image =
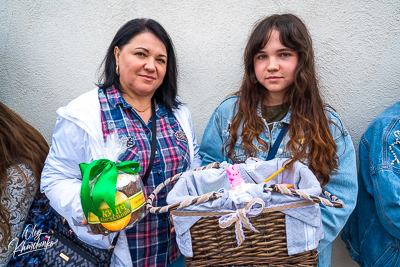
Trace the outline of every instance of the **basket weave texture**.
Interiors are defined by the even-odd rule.
[[[206,217],[199,220],[196,224],[191,227],[192,245],[194,254],[192,258],[186,258],[187,266],[270,266],[317,266],[318,262],[318,254],[316,249],[290,256],[288,255],[286,239],[285,220],[285,214],[279,211],[263,213],[256,217],[250,218],[250,222],[260,232],[258,233],[244,228],[245,240],[241,245],[237,247],[237,243],[234,224],[225,229],[219,228],[218,217]]]
[[[289,256],[288,253],[286,235],[285,214],[282,210],[295,207],[313,205],[316,203],[330,207],[343,208],[345,204],[339,199],[323,189],[323,194],[326,198],[319,196],[314,196],[305,194],[299,190],[288,190],[286,186],[274,185],[274,188],[268,188],[269,191],[296,197],[300,198],[304,202],[293,205],[285,205],[274,208],[266,208],[257,216],[249,218],[250,223],[258,232],[242,227],[245,239],[238,247],[238,242],[235,223],[225,228],[221,228],[219,220],[221,214],[213,213],[213,215],[207,213],[190,228],[193,253],[193,257],[186,257],[187,266],[194,266],[198,267],[209,266],[225,266],[229,267],[238,266],[314,266],[318,266],[318,254],[316,249]],[[159,213],[170,212],[174,215],[179,216],[203,216],[203,215],[179,211],[191,205],[195,205],[218,199],[222,195],[214,192],[207,193],[201,196],[178,203],[162,207],[153,207],[152,203],[157,193],[161,190],[168,184],[177,180],[183,174],[180,173],[168,179],[157,187],[150,195],[147,200],[147,209],[152,213]],[[197,171],[212,168],[219,168],[219,163],[213,163],[207,166],[201,167],[192,171]]]

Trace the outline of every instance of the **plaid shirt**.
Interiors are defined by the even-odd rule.
[[[151,151],[151,118],[147,126],[129,104],[125,102],[118,90],[112,87],[105,90],[99,89],[99,99],[101,107],[103,135],[105,139],[109,134],[117,132],[121,136],[129,137],[127,152],[118,159],[122,161],[138,161],[142,167],[139,173],[142,178],[149,163]],[[171,234],[171,226],[168,213],[160,214],[149,214],[133,228],[126,230],[133,266],[164,266],[176,260],[180,253],[176,244],[175,233]],[[157,186],[168,178],[189,168],[189,150],[186,136],[176,118],[164,108],[159,102],[156,106],[157,139],[155,159],[146,186],[148,193],[152,192]],[[167,205],[166,200],[167,193],[172,189],[172,184],[163,189],[157,196],[153,204],[158,207]]]

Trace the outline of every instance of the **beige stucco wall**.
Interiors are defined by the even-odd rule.
[[[291,12],[301,16],[312,34],[320,83],[325,100],[338,111],[351,134],[357,147],[361,135],[371,120],[385,108],[400,100],[400,4],[399,0],[374,1],[370,0],[350,1],[337,0],[333,1],[306,0],[300,1],[279,0],[271,1],[235,1],[231,0],[171,1],[85,0],[56,1],[50,0],[0,0],[0,100],[16,111],[41,131],[49,143],[56,118],[56,109],[82,93],[93,88],[97,78],[97,71],[111,40],[119,27],[130,19],[137,17],[147,17],[155,19],[163,25],[171,36],[176,48],[179,66],[179,93],[191,111],[196,134],[201,139],[203,131],[214,108],[229,94],[237,90],[242,78],[242,53],[251,28],[258,19],[273,13]],[[349,257],[341,241],[335,240],[332,266],[357,266]]]

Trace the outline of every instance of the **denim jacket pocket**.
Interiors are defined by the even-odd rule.
[[[294,153],[290,151],[284,151],[283,153],[279,155],[279,157],[284,158],[292,158],[294,155]]]
[[[234,160],[233,163],[242,164],[240,163],[245,163],[246,159],[246,157],[244,156],[234,156]]]
[[[398,266],[398,262],[399,254],[398,247],[396,247],[392,245],[388,245],[386,250],[385,251],[374,264],[373,267],[394,267]]]
[[[368,227],[364,232],[362,241],[359,246],[363,258],[363,262],[365,266],[371,266],[378,267],[382,266],[386,267],[399,266],[399,240],[398,240],[386,232],[387,231],[383,228],[377,215],[376,215],[369,219],[367,215],[362,219],[366,220],[370,220]]]
[[[239,146],[242,140],[240,136],[238,136],[238,139],[235,144],[235,148],[233,152],[233,163],[244,163],[246,160],[246,156],[244,155],[244,151],[241,147],[240,149]],[[229,146],[230,132],[229,134],[230,125],[231,125],[229,121],[228,122],[224,128],[221,132],[221,134],[223,141],[224,145],[224,149],[228,144]]]

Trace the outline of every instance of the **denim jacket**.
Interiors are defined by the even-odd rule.
[[[361,139],[359,147],[359,159],[360,165],[358,179],[359,185],[358,204],[348,221],[342,234],[342,238],[352,258],[362,266],[400,266],[399,252],[400,248],[400,130],[400,101],[386,110],[373,120]]]
[[[338,170],[330,175],[330,181],[323,189],[343,200],[346,206],[343,209],[327,207],[321,205],[321,209],[324,232],[324,237],[318,246],[320,266],[330,266],[332,241],[337,237],[355,206],[357,193],[357,178],[355,151],[351,138],[347,130],[342,123],[338,114],[331,109],[327,108],[326,115],[331,122],[330,127],[333,137],[337,145],[339,160],[339,166]],[[237,112],[236,103],[237,97],[231,97],[222,102],[219,107],[215,110],[205,130],[200,147],[200,153],[203,158],[202,165],[217,161],[218,162],[227,161],[232,162],[222,151],[224,143],[229,136],[229,128],[233,118]],[[264,160],[266,159],[270,148],[278,136],[283,123],[290,123],[291,111],[279,122],[274,122],[271,133],[266,123],[261,114],[261,103],[257,111],[259,115],[265,123],[265,129],[260,136],[269,146],[265,148],[255,140],[253,142],[258,149],[257,158]],[[294,154],[290,151],[286,151],[285,147],[289,137],[287,132],[282,141],[275,157],[290,157]],[[243,150],[238,148],[241,141],[240,136],[237,142],[234,156],[236,162],[242,162],[245,158]]]

